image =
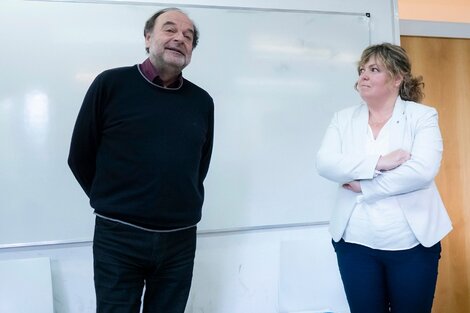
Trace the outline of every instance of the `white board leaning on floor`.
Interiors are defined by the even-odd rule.
[[[19,313],[26,313],[30,312],[41,313],[53,313],[53,297],[50,259],[45,257],[33,258],[0,260],[0,312]]]
[[[222,7],[181,6],[196,23],[201,33],[200,42],[184,75],[210,93],[216,104],[214,153],[206,184],[206,198],[199,230],[204,231],[258,227],[327,221],[333,200],[335,186],[316,175],[314,158],[324,132],[334,111],[360,101],[353,87],[356,77],[356,62],[362,51],[370,42],[369,18],[363,13],[352,14],[290,10],[242,9]],[[0,55],[0,67],[3,73],[0,86],[0,181],[0,246],[91,240],[94,219],[86,197],[71,173],[66,163],[72,129],[85,92],[95,76],[105,69],[139,63],[145,59],[143,25],[149,16],[164,7],[153,5],[5,0],[0,3],[0,36],[3,40]]]

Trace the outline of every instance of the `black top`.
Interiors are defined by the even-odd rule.
[[[85,192],[89,196],[91,205],[97,214],[156,230],[172,229],[194,225],[200,220],[204,194],[203,181],[207,173],[212,152],[214,108],[213,101],[207,92],[185,79],[180,89],[167,89],[156,86],[144,78],[136,66],[108,70],[97,76],[86,94],[74,128],[68,161],[70,168]]]

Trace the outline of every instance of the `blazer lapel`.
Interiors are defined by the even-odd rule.
[[[406,102],[399,97],[398,97],[395,104],[393,114],[389,125],[390,129],[390,151],[393,151],[397,149],[402,149],[409,150],[408,143],[409,139],[406,133],[407,125],[407,121]]]

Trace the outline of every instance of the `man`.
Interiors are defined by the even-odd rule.
[[[196,242],[196,225],[200,219],[204,194],[203,181],[209,168],[213,139],[213,101],[207,92],[182,77],[182,71],[191,61],[192,51],[198,43],[198,31],[189,17],[177,8],[168,8],[155,13],[146,23],[144,31],[146,49],[149,56],[142,64],[108,70],[97,76],[86,94],[74,128],[68,162],[73,173],[88,196],[96,215],[96,220],[93,244],[95,286],[97,301],[97,312],[129,313],[140,312],[142,294],[145,286],[143,301],[143,312],[184,313],[191,283]]]

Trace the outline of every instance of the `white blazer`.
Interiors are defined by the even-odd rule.
[[[443,145],[438,123],[437,111],[431,107],[409,101],[404,101],[398,96],[390,122],[390,152],[400,148],[411,152],[411,159],[395,169],[376,175],[375,168],[380,155],[366,155],[364,146],[367,139],[368,117],[368,109],[365,104],[344,109],[335,114],[327,130],[320,148],[317,154],[316,165],[320,175],[339,184],[336,201],[330,220],[330,231],[334,240],[339,241],[342,237],[356,202],[358,194],[343,188],[342,184],[355,180],[360,180],[364,202],[371,203],[390,196],[395,196],[415,236],[423,246],[429,247],[440,241],[453,228],[434,181],[439,169],[442,156]]]

